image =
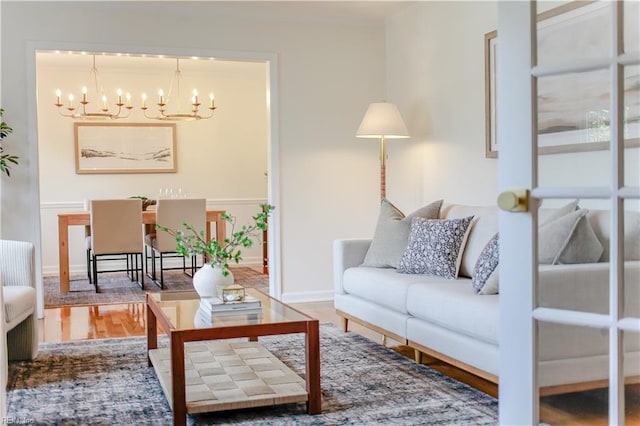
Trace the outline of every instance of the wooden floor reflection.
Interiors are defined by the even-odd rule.
[[[40,321],[39,334],[39,341],[48,343],[90,339],[141,336],[145,336],[145,303],[130,303],[128,304],[96,305],[65,307],[45,309],[45,318]]]

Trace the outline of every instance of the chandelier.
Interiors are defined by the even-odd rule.
[[[117,89],[117,101],[115,105],[118,109],[114,111],[110,109],[107,97],[100,82],[99,72],[96,66],[95,55],[92,55],[92,67],[89,73],[88,82],[92,81],[95,86],[96,95],[100,98],[100,105],[97,111],[91,112],[87,110],[87,105],[90,103],[88,93],[87,85],[82,87],[82,95],[78,105],[74,104],[74,95],[69,93],[67,106],[65,107],[61,100],[62,93],[60,89],[56,89],[56,102],[54,105],[58,107],[58,112],[63,116],[75,119],[90,120],[104,120],[126,118],[133,107],[131,103],[131,96],[128,92],[126,95],[126,104],[123,102],[122,89]]]
[[[209,106],[210,114],[206,116],[200,115],[200,109],[201,103],[199,102],[198,91],[194,89],[190,105],[190,112],[181,112],[181,99],[180,95],[182,75],[179,64],[179,58],[176,58],[176,70],[171,81],[168,93],[166,95],[161,88],[158,93],[158,114],[154,116],[148,114],[147,97],[145,93],[142,94],[142,104],[141,108],[144,112],[145,117],[151,119],[167,121],[191,121],[203,119],[208,119],[212,117],[215,109],[214,94],[210,92],[209,99]],[[172,111],[175,107],[175,112],[171,113],[168,110],[168,103],[172,100],[172,96],[174,85],[176,90],[175,97],[175,101],[172,105]]]

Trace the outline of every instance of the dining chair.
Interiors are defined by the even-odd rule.
[[[111,200],[91,200],[90,204],[91,214],[90,224],[91,230],[91,236],[87,237],[88,257],[90,261],[90,275],[97,293],[98,291],[98,273],[111,272],[127,272],[132,281],[137,281],[144,290],[142,215],[142,201],[138,199],[113,199]],[[98,261],[110,261],[113,266],[113,261],[119,261],[118,265],[105,270],[98,270]],[[123,260],[126,264],[125,270],[121,267]]]
[[[176,238],[166,232],[158,230],[145,234],[144,262],[147,276],[162,289],[164,289],[164,271],[181,269],[187,276],[193,276],[197,266],[197,256],[191,256],[189,268],[185,258],[176,252]],[[184,223],[189,223],[198,233],[206,231],[206,199],[159,199],[156,205],[156,224],[175,230],[185,230]],[[164,262],[169,258],[177,258],[182,257],[182,266],[168,265]],[[149,272],[149,258],[151,262],[151,272]],[[159,268],[159,280],[156,274]],[[155,264],[159,261],[159,267]]]

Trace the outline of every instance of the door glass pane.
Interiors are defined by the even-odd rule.
[[[624,70],[624,103],[623,118],[624,122],[623,126],[624,146],[624,184],[627,186],[640,186],[640,79],[640,66],[636,65],[634,66],[626,66]]]
[[[539,210],[538,233],[538,307],[554,308],[601,314],[609,314],[609,264],[601,261],[608,258],[609,205],[607,200],[544,199]]]
[[[637,379],[640,377],[640,332],[623,331],[622,335],[624,340],[624,346],[625,350],[623,358],[623,365],[625,377],[625,425],[635,425],[640,424],[640,384]]]
[[[625,301],[623,305],[623,311],[621,316],[625,318],[640,318],[640,213],[640,200],[626,200],[623,204],[624,210],[623,222],[624,230],[624,249]]]
[[[638,18],[640,15],[640,3],[636,0],[626,0],[623,2],[624,12],[624,52],[640,52],[640,21]]]
[[[574,2],[545,12],[541,15],[537,25],[538,47],[538,65],[543,66],[589,59],[600,59],[609,57],[611,52],[611,6],[605,2],[599,2],[588,4],[581,2]]]
[[[608,330],[604,330],[545,322],[538,322],[538,381],[540,396],[540,421],[551,425],[560,424],[583,424],[587,420],[592,424],[607,424],[608,412]]]
[[[538,168],[539,186],[546,187],[607,186],[611,181],[611,165],[609,142],[610,74],[607,69],[595,71],[543,77],[538,79]]]

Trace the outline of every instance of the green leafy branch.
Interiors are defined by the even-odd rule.
[[[13,129],[5,122],[0,120],[0,173],[6,173],[7,176],[10,176],[11,163],[12,164],[18,165],[18,161],[19,157],[14,155],[6,154],[4,152],[4,147],[1,142],[2,138],[3,139],[13,132]],[[3,114],[5,109],[0,108],[0,118]]]
[[[183,223],[185,230],[173,230],[156,223],[156,229],[169,233],[176,239],[176,252],[184,256],[204,255],[207,260],[211,265],[220,267],[224,276],[229,276],[229,262],[239,263],[242,259],[242,249],[252,247],[254,243],[253,239],[257,237],[268,228],[268,218],[275,207],[268,204],[260,204],[261,211],[252,217],[253,223],[249,225],[243,225],[236,231],[236,217],[225,213],[221,216],[225,221],[231,224],[231,234],[221,243],[216,239],[206,240],[204,231],[199,232],[191,225],[186,222]]]

